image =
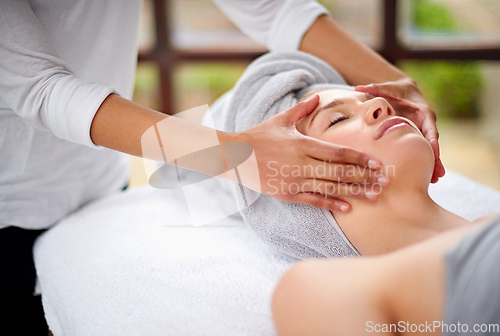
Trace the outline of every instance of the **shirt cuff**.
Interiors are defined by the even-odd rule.
[[[318,17],[324,14],[329,14],[325,8],[315,1],[307,0],[286,0],[273,21],[269,34],[269,39],[267,44],[268,50],[280,52],[294,51],[299,49],[303,36],[307,32]]]
[[[71,75],[63,77],[54,88],[52,93],[52,97],[59,97],[56,99],[51,99],[45,111],[53,111],[45,114],[45,122],[57,137],[76,143],[95,148],[101,148],[92,142],[90,135],[90,130],[94,117],[104,100],[111,94],[117,92],[111,87],[95,83],[85,82]]]

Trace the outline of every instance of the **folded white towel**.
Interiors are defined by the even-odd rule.
[[[35,245],[35,259],[47,321],[55,335],[217,335],[274,335],[270,307],[272,290],[283,272],[291,265],[292,261],[264,243],[236,217],[224,219],[211,226],[192,227],[182,196],[178,191],[145,188],[133,189],[93,203],[63,221],[40,238]],[[439,183],[431,187],[431,195],[442,206],[468,219],[474,219],[486,214],[500,212],[500,193],[449,171]]]
[[[267,335],[274,334],[270,310],[270,299],[275,283],[292,261],[266,245],[238,219],[228,218],[211,226],[192,227],[181,193],[177,191],[166,191],[145,187],[124,192],[94,203],[68,218],[40,238],[36,244],[35,257],[46,317],[51,329],[55,335]]]

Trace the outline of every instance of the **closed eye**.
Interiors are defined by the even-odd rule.
[[[331,127],[340,122],[349,118],[345,115],[340,115],[336,117],[335,118],[330,120],[330,124],[329,127]]]

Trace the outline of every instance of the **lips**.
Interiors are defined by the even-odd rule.
[[[406,125],[411,127],[411,125],[403,118],[398,117],[395,117],[388,119],[381,124],[377,130],[375,137],[376,140],[380,138],[386,133],[390,130],[397,128],[395,127]]]

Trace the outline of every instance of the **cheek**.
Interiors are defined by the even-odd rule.
[[[343,127],[339,127],[330,130],[323,135],[322,140],[339,145],[346,146],[356,150],[365,151],[371,147],[370,145],[373,141],[373,139],[370,140],[369,136],[363,132],[360,131],[359,128],[355,129],[354,127],[347,126]]]
[[[397,177],[397,180],[405,180],[407,178],[425,186],[429,184],[434,167],[434,157],[432,149],[427,141],[419,135],[415,133],[410,133],[399,136],[392,136],[375,141],[370,133],[362,131],[360,128],[348,127],[338,127],[325,133],[321,139],[328,142],[344,146],[372,155],[381,161],[385,167],[387,175],[392,178]]]

